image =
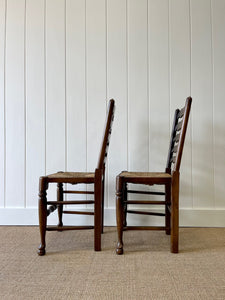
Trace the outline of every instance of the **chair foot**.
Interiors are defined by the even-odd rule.
[[[123,246],[120,242],[119,244],[118,242],[116,250],[117,255],[122,255],[123,253]]]
[[[179,253],[178,249],[171,249],[171,253],[175,254]]]
[[[59,222],[58,225],[58,227],[63,227],[63,223],[61,222]],[[59,232],[60,232],[64,231],[61,229],[56,230]]]
[[[171,253],[178,253],[179,251],[178,241],[172,241],[171,246]]]
[[[46,246],[40,245],[38,249],[38,255],[41,256],[45,255],[46,251],[45,252],[45,247]]]
[[[170,229],[166,229],[166,235],[170,235],[171,234],[171,230]]]
[[[100,246],[95,246],[95,249],[94,249],[96,252],[101,251],[101,246],[99,247]]]

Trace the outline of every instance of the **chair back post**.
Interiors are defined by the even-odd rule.
[[[174,118],[173,123],[171,135],[169,148],[168,153],[166,168],[166,171],[164,172],[171,174],[171,159],[173,154],[172,150],[174,146],[175,143],[174,140],[176,133],[176,132],[175,128],[178,122],[178,118],[177,118],[179,111],[179,109],[176,109],[174,114]]]
[[[167,163],[165,172],[171,174],[171,165],[174,164],[173,167],[173,172],[179,172],[181,161],[186,133],[188,122],[191,106],[192,100],[191,96],[186,99],[185,106],[181,109],[176,109],[175,111],[173,124],[170,142],[168,154]]]
[[[179,139],[177,152],[176,159],[174,166],[174,171],[178,171],[179,172],[181,161],[183,150],[184,144],[187,128],[190,112],[192,100],[191,96],[190,98],[189,96],[186,100],[184,112],[182,125],[180,135],[180,139]]]
[[[107,157],[107,152],[109,144],[112,127],[112,123],[114,118],[115,104],[115,102],[112,98],[109,102],[107,116],[105,124],[105,127],[102,142],[100,151],[99,158],[97,166],[97,169],[102,169],[104,173],[105,167],[105,165]]]

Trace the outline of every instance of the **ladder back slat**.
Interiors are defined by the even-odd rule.
[[[180,118],[182,118],[184,114],[185,110],[185,107],[184,107],[181,109],[180,110],[177,117]]]
[[[109,102],[107,115],[103,137],[102,144],[101,148],[98,162],[97,169],[103,169],[106,161],[107,156],[107,152],[109,144],[109,139],[112,132],[112,125],[114,117],[115,106],[115,102],[112,98]]]
[[[183,123],[183,121],[181,121],[178,123],[177,124],[175,128],[176,131],[180,131],[182,127]]]

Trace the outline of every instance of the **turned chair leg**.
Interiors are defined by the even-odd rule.
[[[63,201],[63,183],[58,183],[57,186],[57,201]],[[58,205],[58,219],[59,221],[58,226],[61,227],[63,226],[62,217],[63,209],[63,205]]]
[[[45,177],[40,177],[39,184],[39,227],[40,231],[41,243],[38,249],[38,253],[41,257],[41,255],[45,255],[45,249],[46,245],[45,240],[46,231],[47,219],[47,200],[46,195],[47,195],[46,191],[48,187],[48,183],[46,183]]]
[[[179,242],[179,172],[174,172],[172,178],[172,194],[171,198],[172,202],[171,209],[171,252],[174,253],[178,253],[179,249],[178,250]]]
[[[96,175],[94,186],[94,190],[95,206],[94,211],[95,209],[94,220],[94,247],[95,251],[101,251],[101,238],[102,222],[101,217],[102,219],[102,171],[103,170],[99,169],[95,171],[95,177]]]
[[[117,224],[118,240],[116,252],[118,255],[123,254],[123,239],[122,241],[123,235],[123,227],[124,219],[123,221],[124,213],[123,206],[122,201],[123,201],[122,197],[123,193],[122,188],[123,190],[123,185],[122,178],[119,176],[117,176],[116,181],[116,208]]]
[[[169,208],[170,206],[171,208],[171,184],[166,184],[165,187],[165,195],[166,193],[165,198],[166,203],[165,210],[165,216],[166,214],[165,218],[166,234],[169,235],[171,234],[171,214]]]

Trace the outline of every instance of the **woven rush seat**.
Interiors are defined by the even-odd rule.
[[[61,179],[63,183],[65,181],[70,183],[75,182],[81,182],[81,181],[94,183],[95,173],[83,172],[59,172],[57,173],[51,174],[47,176],[46,176],[49,182],[53,182],[55,181],[59,182]]]
[[[95,173],[79,172],[59,172],[57,173],[51,174],[46,177],[51,178],[70,178],[75,176],[78,177],[83,177],[94,178]]]
[[[139,183],[142,184],[146,184],[150,185],[164,182],[164,183],[172,181],[171,180],[171,175],[167,173],[163,172],[162,173],[158,172],[129,172],[125,171],[121,173],[120,173],[119,177],[127,182],[131,183],[135,183],[138,178]]]
[[[141,177],[152,178],[150,177],[155,178],[155,177],[166,178],[171,178],[171,175],[167,173],[153,172],[123,172],[119,175],[121,176],[128,177],[126,178],[132,177],[130,178],[135,177],[139,177],[137,178]]]

